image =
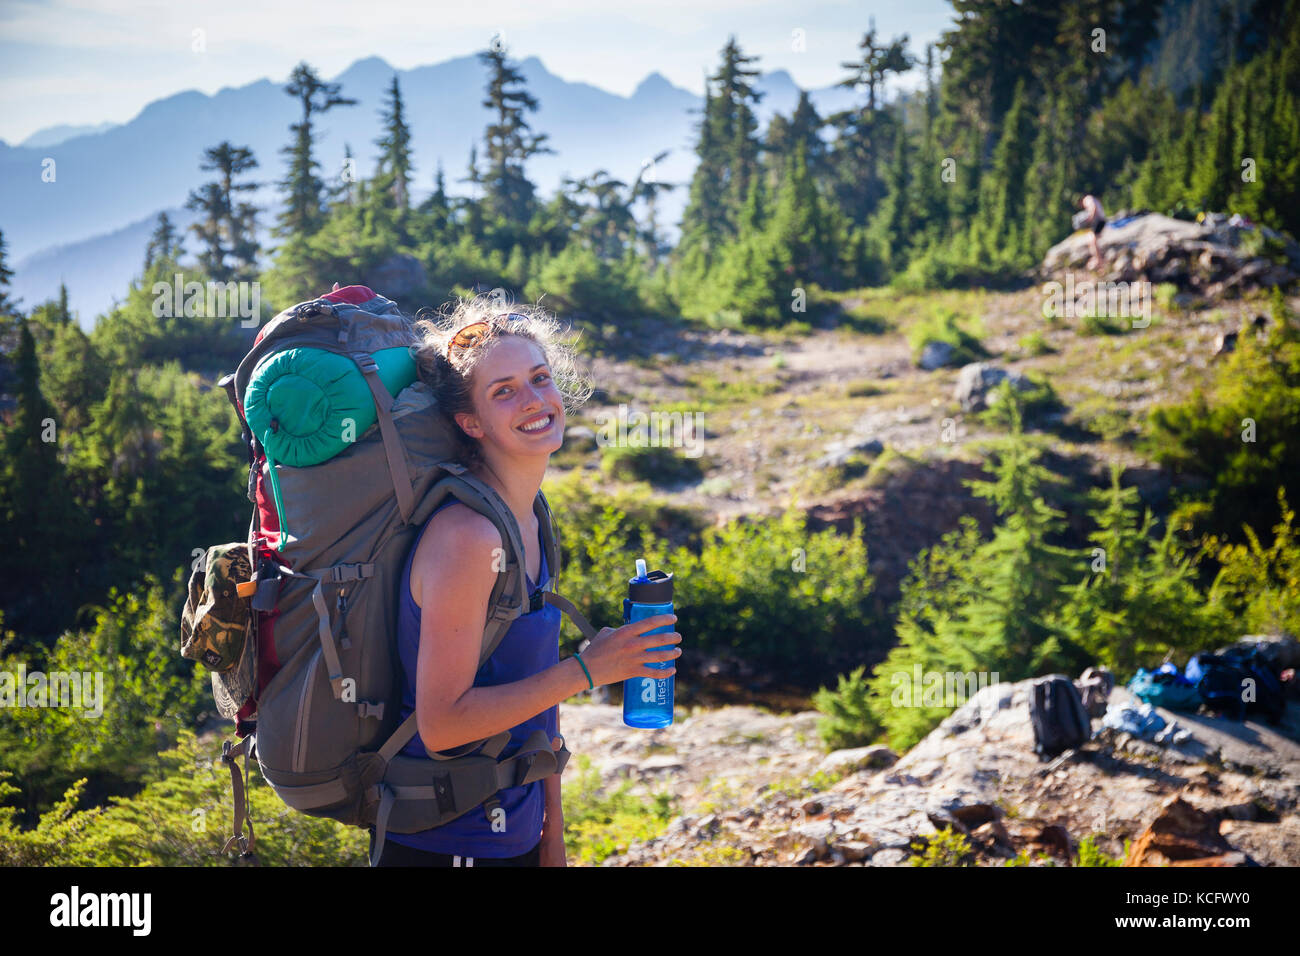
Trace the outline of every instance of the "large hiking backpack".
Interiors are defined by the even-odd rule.
[[[1091,737],[1091,722],[1078,690],[1068,677],[1059,674],[1036,679],[1031,686],[1030,701],[1030,719],[1035,742],[1035,751],[1044,761],[1068,749],[1080,746]]]
[[[251,613],[256,675],[236,717],[236,738],[222,746],[235,793],[234,836],[229,840],[250,858],[254,839],[244,800],[249,756],[256,758],[261,774],[289,808],[376,831],[370,864],[378,863],[386,832],[411,833],[442,825],[482,805],[490,820],[498,792],[561,772],[570,754],[537,731],[507,758],[501,755],[511,738],[508,730],[445,753],[416,758],[398,753],[417,732],[415,713],[399,724],[402,683],[396,631],[401,570],[420,527],[449,494],[493,521],[501,533],[504,558],[491,594],[478,663],[487,661],[515,618],[550,602],[569,616],[589,640],[596,632],[576,608],[552,589],[561,560],[549,505],[540,490],[534,504],[551,573],[547,588],[528,594],[520,531],[508,505],[455,459],[454,424],[439,409],[431,389],[415,378],[411,348],[420,339],[412,323],[393,302],[362,286],[351,286],[283,311],[264,327],[236,371],[220,379],[241,423],[249,461],[248,497],[254,505],[248,540],[256,588]],[[242,782],[234,762],[244,756]],[[340,369],[353,378],[348,393]],[[340,441],[339,426],[354,429]]]

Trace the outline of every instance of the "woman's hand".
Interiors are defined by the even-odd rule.
[[[563,826],[549,826],[544,828],[541,836],[539,858],[539,867],[567,867],[567,861],[563,830]]]
[[[665,651],[649,651],[649,649],[680,643],[682,636],[676,632],[661,633],[647,636],[645,632],[673,624],[677,619],[676,614],[659,614],[615,628],[602,628],[582,652],[582,658],[590,672],[593,685],[599,686],[637,677],[663,679],[675,674],[675,667],[660,669],[648,667],[647,664],[673,661],[683,653],[680,647],[671,647]]]

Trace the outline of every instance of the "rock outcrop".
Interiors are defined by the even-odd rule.
[[[1103,261],[1100,278],[1110,281],[1173,282],[1184,292],[1216,299],[1229,292],[1288,284],[1300,276],[1300,245],[1290,238],[1265,227],[1243,223],[1235,224],[1222,215],[1209,215],[1204,222],[1188,222],[1153,213],[1131,216],[1117,215],[1097,237]],[[1072,270],[1085,271],[1092,253],[1086,229],[1072,235],[1048,250],[1039,270],[1043,278],[1050,278]],[[1268,256],[1256,253],[1269,247]]]
[[[596,705],[565,706],[561,720],[572,750],[590,755],[609,786],[626,777],[645,793],[666,790],[680,797],[679,814],[661,835],[608,859],[605,865],[905,865],[943,831],[959,832],[970,845],[968,862],[994,866],[1017,857],[1034,865],[1071,865],[1085,836],[1107,854],[1137,865],[1299,865],[1300,856],[1300,714],[1293,702],[1281,727],[1177,713],[1177,720],[1193,732],[1181,745],[1160,746],[1099,727],[1085,746],[1046,765],[1035,758],[1028,716],[1028,681],[985,687],[900,759],[880,746],[826,754],[818,747],[815,712],[776,717],[746,706],[699,712],[662,731],[635,731],[622,726],[620,708]],[[1131,701],[1126,689],[1116,688],[1111,701]]]

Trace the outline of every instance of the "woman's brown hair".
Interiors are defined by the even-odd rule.
[[[417,313],[415,325],[422,339],[414,348],[419,378],[432,389],[441,409],[453,425],[458,444],[458,459],[471,469],[482,466],[484,459],[479,441],[466,434],[455,420],[458,413],[474,413],[473,394],[475,371],[495,340],[502,335],[514,335],[530,340],[539,346],[556,387],[562,395],[566,417],[574,412],[592,395],[593,387],[581,367],[576,350],[567,342],[568,331],[555,316],[538,306],[515,306],[497,294],[483,294],[444,305],[438,310],[422,309]],[[447,349],[457,331],[477,322],[487,322],[487,332],[470,345]]]

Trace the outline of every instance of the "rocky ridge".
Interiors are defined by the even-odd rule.
[[[1161,746],[1095,724],[1092,741],[1048,764],[1035,757],[1028,715],[1029,681],[985,687],[901,758],[881,746],[825,753],[816,734],[816,712],[779,716],[748,707],[729,707],[680,716],[674,727],[636,732],[622,725],[620,707],[592,704],[563,706],[561,721],[572,751],[589,756],[607,788],[629,779],[634,792],[668,791],[678,797],[678,814],[661,834],[604,861],[604,865],[906,865],[944,830],[960,831],[971,844],[970,863],[995,866],[1018,857],[1032,865],[1070,865],[1084,836],[1110,856],[1123,856],[1127,839],[1131,865],[1300,865],[1300,710],[1293,701],[1281,726],[1159,711],[1192,732],[1179,746]],[[1111,695],[1112,706],[1132,698],[1119,687]]]

